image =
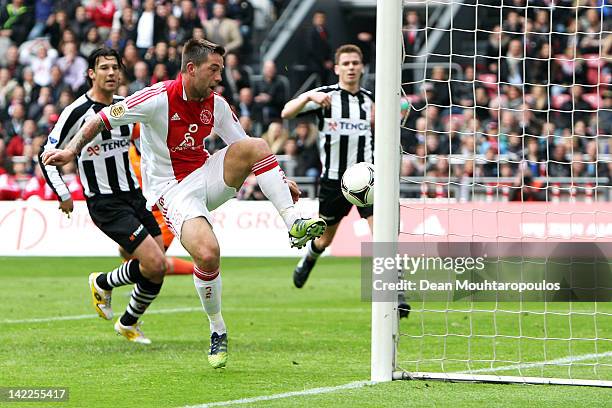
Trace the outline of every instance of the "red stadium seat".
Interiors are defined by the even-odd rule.
[[[560,109],[563,104],[571,100],[571,96],[567,94],[561,94],[557,95],[552,96],[552,107],[555,109]]]
[[[588,93],[590,94],[585,94],[583,95],[583,99],[591,105],[594,109],[598,109],[602,104],[602,100],[598,94],[596,93]]]
[[[497,92],[498,83],[497,80],[497,75],[493,74],[479,74],[477,78],[487,89],[491,89]]]
[[[600,69],[604,67],[604,62],[598,54],[587,54],[582,57],[586,60],[587,74],[587,81],[589,84],[596,85],[602,83],[602,78],[600,78]]]

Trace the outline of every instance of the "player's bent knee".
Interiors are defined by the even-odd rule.
[[[201,269],[205,271],[213,271],[218,269],[220,265],[220,257],[219,248],[210,248],[204,247],[195,252],[192,256],[195,264]]]
[[[145,277],[151,280],[156,281],[163,280],[167,267],[166,257],[162,256],[156,256],[149,257],[140,261],[142,272]]]
[[[270,148],[268,144],[264,139],[258,138],[251,138],[251,147],[252,151],[256,154],[258,160],[261,157],[267,156],[270,152]]]
[[[220,264],[219,259],[218,257],[197,257],[199,258],[194,258],[194,262],[198,268],[204,271],[213,271],[219,269]]]

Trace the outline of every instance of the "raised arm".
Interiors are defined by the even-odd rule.
[[[72,161],[80,153],[84,146],[92,140],[99,133],[105,129],[105,126],[103,121],[99,115],[95,115],[87,121],[75,135],[66,147],[66,149],[45,151],[42,155],[42,160],[44,165],[48,165],[59,166],[64,165]]]
[[[331,106],[331,98],[329,94],[322,92],[317,92],[309,91],[311,92],[306,92],[300,95],[296,98],[286,103],[281,114],[283,119],[291,119],[295,117],[300,113],[327,107]]]

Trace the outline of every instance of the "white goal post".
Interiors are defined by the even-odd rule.
[[[500,242],[510,237],[521,243],[548,241],[612,242],[612,125],[605,122],[612,117],[612,33],[604,17],[612,7],[591,0],[524,1],[525,7],[515,7],[519,0],[377,0],[375,83],[375,177],[372,257],[392,257],[401,242],[450,242],[460,238],[467,242]],[[499,301],[481,302],[430,301],[407,299],[412,309],[408,318],[399,320],[396,296],[381,300],[372,287],[371,380],[375,382],[416,379],[467,382],[546,384],[612,387],[612,302],[509,302]],[[405,18],[407,9],[420,16],[422,25],[407,35]],[[530,258],[522,256],[513,268],[522,276],[529,268]],[[406,134],[418,148],[397,154]],[[496,35],[499,39],[497,55],[482,51]],[[407,56],[407,43],[416,39],[421,49]],[[438,91],[448,91],[447,98],[430,99]],[[559,15],[576,26],[563,28]],[[432,152],[437,147],[429,138],[449,146]],[[495,258],[501,266],[512,254]],[[397,277],[397,266],[383,272]],[[372,269],[373,281],[382,272]],[[466,28],[468,19],[473,19],[473,29]],[[453,93],[467,90],[461,99]],[[490,235],[481,225],[489,222]],[[543,71],[534,76],[534,66]],[[471,97],[473,105],[462,105]],[[600,16],[599,26],[592,10]]]
[[[385,45],[376,52],[376,82],[375,101],[376,133],[374,153],[374,161],[376,166],[375,177],[374,201],[378,203],[374,208],[373,242],[397,242],[399,193],[399,161],[392,158],[399,158],[398,149],[400,142],[400,130],[398,124],[400,120],[400,94],[402,51],[401,37],[402,5],[401,1],[377,0],[377,43]],[[394,365],[394,329],[397,317],[395,310],[398,304],[391,302],[372,302],[372,331],[371,376],[372,381],[391,381]]]

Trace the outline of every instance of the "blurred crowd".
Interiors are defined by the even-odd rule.
[[[507,0],[503,8],[484,8],[490,12],[501,12],[501,25],[478,25],[478,34],[487,36],[479,47],[476,63],[463,65],[459,70],[440,64],[427,71],[425,81],[406,80],[402,102],[403,176],[445,178],[447,187],[451,178],[529,176],[516,181],[520,184],[539,177],[608,177],[612,166],[609,161],[612,120],[611,67],[612,42],[609,0],[529,0],[534,7],[524,8],[526,0]],[[288,0],[58,0],[0,0],[0,83],[0,199],[54,198],[36,164],[40,148],[64,108],[87,90],[85,75],[88,54],[102,44],[120,51],[127,69],[117,94],[127,96],[153,83],[174,78],[180,69],[181,47],[188,38],[205,38],[224,45],[228,51],[222,83],[218,90],[231,104],[248,134],[266,139],[289,175],[317,178],[320,171],[316,129],[311,120],[299,121],[292,130],[279,119],[282,108],[291,96],[289,82],[272,61],[261,61],[257,48]],[[325,12],[315,12],[304,33],[304,52],[310,72],[317,73],[324,83],[333,82],[333,56]],[[425,42],[424,19],[410,9],[405,15],[404,46],[407,56],[416,55]],[[354,40],[363,47],[367,63],[373,59],[373,36],[360,33]],[[73,165],[61,169],[76,198],[81,193]],[[239,196],[248,200],[262,197],[254,180],[248,180]],[[206,139],[206,148],[213,153],[225,145],[215,135]]]
[[[612,124],[612,32],[612,4],[606,0],[530,0],[527,8],[527,0],[504,1],[505,7],[485,8],[496,17],[488,20],[485,13],[478,12],[478,33],[485,36],[477,48],[478,57],[471,64],[449,69],[448,62],[434,65],[423,82],[404,77],[404,97],[402,101],[402,144],[405,152],[401,174],[406,177],[433,177],[445,187],[433,184],[427,192],[416,192],[411,195],[446,196],[452,181],[460,184],[462,179],[480,178],[482,187],[502,181],[515,187],[524,187],[541,192],[532,199],[543,200],[550,196],[547,189],[558,188],[569,195],[576,186],[584,192],[598,183],[593,179],[573,184],[569,178],[611,177],[612,165],[610,159]],[[404,40],[406,56],[416,55],[423,42],[424,28],[416,12],[410,12],[405,15]],[[562,178],[552,184],[551,177]]]

